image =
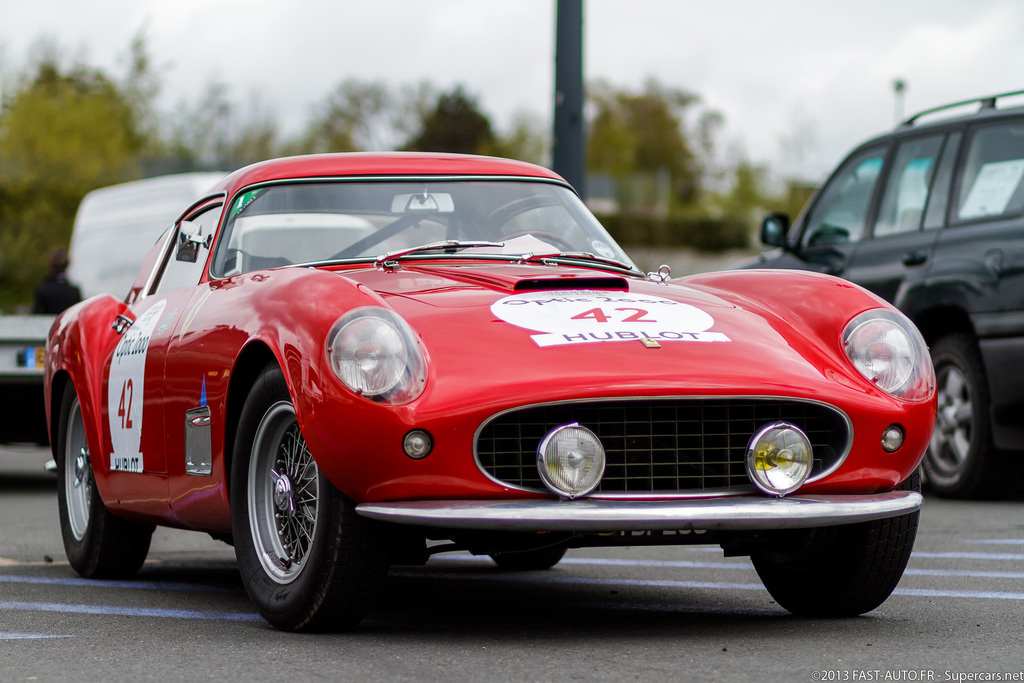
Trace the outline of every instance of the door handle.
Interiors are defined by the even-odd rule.
[[[927,252],[919,250],[908,252],[903,256],[902,263],[906,266],[916,266],[924,264],[928,258]]]

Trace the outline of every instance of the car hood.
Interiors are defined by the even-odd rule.
[[[876,303],[862,296],[858,304],[829,306],[831,313],[821,317],[819,304],[808,308],[807,296],[780,291],[785,300],[800,297],[793,305],[764,303],[751,279],[752,270],[730,275],[744,286],[731,289],[720,282],[688,279],[659,283],[588,269],[524,264],[404,265],[398,270],[376,270],[347,275],[371,288],[408,321],[421,337],[433,376],[453,390],[466,386],[469,396],[481,385],[511,394],[530,393],[539,401],[578,396],[705,394],[784,395],[819,398],[838,381],[864,394],[865,384],[846,359],[838,339],[846,322],[860,311]],[[783,279],[819,277],[792,273]],[[851,298],[846,284],[836,295]],[[817,281],[818,290],[834,283]]]

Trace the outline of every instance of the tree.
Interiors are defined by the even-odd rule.
[[[489,120],[479,109],[475,98],[468,95],[459,85],[450,92],[440,94],[435,107],[422,121],[422,126],[419,132],[406,142],[405,149],[412,150],[476,154],[492,152],[495,148],[496,139]]]
[[[44,45],[34,66],[17,78],[0,103],[0,240],[0,306],[29,302],[33,286],[45,273],[45,255],[54,245],[67,246],[77,205],[90,189],[139,177],[138,155],[150,144],[140,111],[146,100],[143,92],[128,93],[123,87],[103,73],[80,64],[64,66],[56,47]],[[145,60],[135,63],[140,78],[146,67]],[[138,45],[136,55],[144,54],[144,46]]]
[[[638,93],[617,89],[604,82],[590,84],[588,98],[593,113],[590,118],[588,140],[588,170],[592,173],[608,174],[615,179],[620,188],[620,203],[633,204],[633,200],[626,191],[637,177],[655,178],[667,174],[670,183],[672,203],[678,205],[694,204],[699,197],[702,187],[702,165],[699,152],[708,152],[714,128],[721,116],[707,111],[700,119],[697,131],[691,135],[685,128],[686,115],[700,101],[697,96],[683,91],[664,87],[653,79],[647,81],[642,91]]]
[[[395,149],[418,130],[436,95],[433,86],[426,82],[403,87],[396,92],[381,82],[368,82],[347,78],[320,104],[315,107],[313,116],[301,145],[302,152],[382,151]]]

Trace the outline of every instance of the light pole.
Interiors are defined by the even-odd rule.
[[[903,100],[904,92],[906,89],[906,82],[902,79],[898,78],[893,81],[893,87],[895,98],[895,115],[896,125],[898,125],[902,122],[903,116]]]
[[[584,92],[583,63],[583,0],[557,0],[556,29],[554,121],[552,158],[553,170],[567,180],[582,196],[586,196],[585,177]]]

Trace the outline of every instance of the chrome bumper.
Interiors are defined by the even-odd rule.
[[[748,497],[731,497],[695,500],[646,501],[592,500],[529,500],[507,501],[481,500],[417,501],[359,504],[355,510],[363,517],[393,523],[447,528],[523,532],[552,531],[601,532],[636,530],[725,530],[752,531],[819,527],[853,523],[904,515],[918,510],[924,500],[919,492],[894,491],[875,495],[797,495],[779,499]]]

